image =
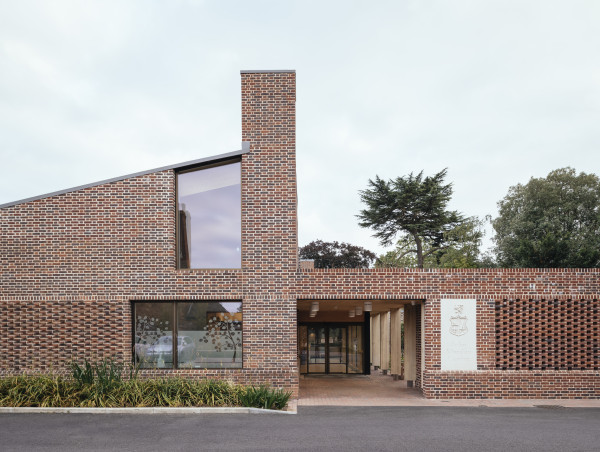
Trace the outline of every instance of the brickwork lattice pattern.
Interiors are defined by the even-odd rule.
[[[504,299],[496,302],[495,310],[496,332],[496,368],[500,370],[599,370],[600,364],[599,304],[597,299]]]

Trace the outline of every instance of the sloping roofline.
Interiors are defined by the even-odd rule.
[[[172,169],[184,169],[198,165],[220,161],[240,156],[250,151],[250,142],[242,142],[242,149],[228,153],[203,158],[157,168],[112,178],[53,192],[40,195],[19,200],[3,204],[0,204],[0,209],[46,198],[60,195],[88,188],[106,184],[140,176],[154,173]]]

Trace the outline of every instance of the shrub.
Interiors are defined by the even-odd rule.
[[[271,409],[283,409],[287,404],[291,396],[291,392],[278,389],[274,389],[264,385],[258,386],[248,386],[242,389],[240,396],[240,401],[243,406]]]
[[[238,385],[222,380],[192,380],[176,377],[157,379],[137,379],[137,371],[130,370],[129,378],[123,378],[124,366],[110,357],[95,363],[85,360],[83,364],[71,363],[72,378],[66,378],[52,374],[36,375],[28,375],[0,378],[0,406],[11,407],[202,407],[219,407],[238,406],[275,409],[284,409],[292,393],[264,386],[248,386]]]

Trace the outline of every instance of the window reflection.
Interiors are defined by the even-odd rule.
[[[207,303],[189,302],[177,304],[178,326],[178,332],[180,336],[191,338],[195,346],[193,355],[179,356],[178,367],[207,368],[242,368],[242,315],[240,302],[213,302]]]
[[[143,368],[242,368],[242,329],[243,323],[241,302],[135,302],[134,349],[135,361]],[[173,319],[174,307],[177,318]],[[177,344],[176,354],[174,358],[175,344]]]
[[[228,164],[177,174],[179,241],[179,268],[241,268],[241,162]]]
[[[136,360],[139,364],[141,368],[173,368],[173,310],[172,303],[136,303],[135,314],[135,326],[134,349]]]

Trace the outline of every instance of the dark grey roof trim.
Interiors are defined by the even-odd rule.
[[[297,71],[293,70],[241,70],[240,73],[243,74],[260,73],[294,73]]]
[[[179,169],[191,167],[202,164],[214,162],[240,156],[250,151],[250,142],[242,142],[242,150],[232,152],[204,158],[183,162],[178,164],[161,167],[139,172],[108,179],[96,182],[49,193],[19,200],[3,204],[0,204],[0,209],[13,206],[24,203],[64,194],[92,187],[106,184],[144,175],[150,174],[172,169]]]

